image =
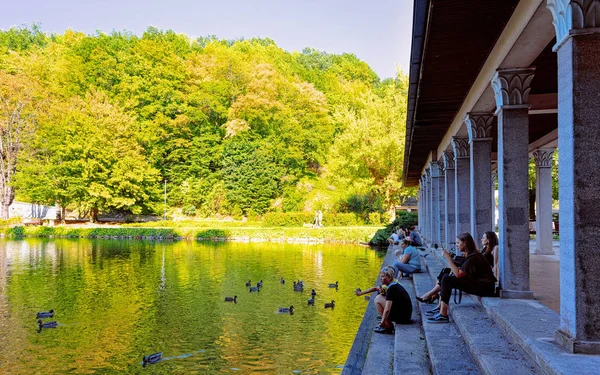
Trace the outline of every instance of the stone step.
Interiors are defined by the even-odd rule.
[[[425,336],[427,348],[431,364],[431,370],[434,375],[457,374],[481,374],[463,339],[454,324],[430,324],[424,321],[428,318],[422,314],[426,311],[436,306],[420,304],[418,306],[423,322],[423,329]],[[413,281],[417,295],[422,295],[431,289],[434,285],[427,272],[413,274]]]
[[[397,324],[395,334],[393,370],[393,375],[412,374],[417,375],[421,374],[426,375],[430,375],[430,361],[427,354],[427,350],[424,333],[422,330],[421,319],[421,315],[415,302],[413,302],[412,324],[403,325]],[[415,290],[412,280],[403,279],[398,282],[406,289],[411,298],[411,301],[415,301]]]
[[[544,372],[536,362],[532,361],[514,341],[511,337],[505,335],[500,326],[489,316],[487,312],[476,300],[465,294],[461,303],[457,305],[451,299],[450,306],[451,318],[467,344],[469,350],[482,373],[487,375],[514,374],[543,374]],[[438,253],[425,259],[428,269],[428,275],[434,282],[439,272],[445,265],[439,258]]]

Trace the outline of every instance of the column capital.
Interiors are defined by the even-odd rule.
[[[494,113],[485,113],[469,112],[465,118],[464,121],[468,131],[469,142],[478,141],[492,141],[492,123],[494,119]]]
[[[547,0],[546,6],[551,12],[556,35],[556,43],[552,50],[556,52],[565,41],[573,34],[583,34],[600,32],[600,3],[596,0]]]
[[[443,169],[439,162],[437,161],[431,161],[433,162],[429,162],[431,174],[431,177],[435,178],[443,176]]]
[[[536,167],[541,168],[551,168],[553,164],[553,157],[555,149],[538,149],[533,152]]]
[[[431,182],[431,172],[429,168],[428,168],[426,169],[425,170],[425,180],[427,183]]]
[[[420,182],[421,180],[421,187],[423,188],[425,185],[427,181],[426,180],[426,176],[424,173],[421,177]]]
[[[534,77],[535,67],[528,68],[504,69],[497,70],[491,81],[491,85],[494,91],[496,102],[496,114],[504,107],[521,108],[529,108],[528,100],[531,87],[531,83]]]
[[[452,169],[450,170],[455,169],[455,165],[454,152],[452,151],[444,151],[443,156],[444,164],[444,168],[447,170]]]
[[[462,158],[467,158],[470,156],[469,151],[469,142],[468,138],[464,138],[452,137],[451,141],[454,152],[455,159]]]

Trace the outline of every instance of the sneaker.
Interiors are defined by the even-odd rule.
[[[444,316],[439,313],[427,319],[428,324],[429,323],[449,323],[449,318],[448,316]]]
[[[437,307],[433,309],[424,313],[427,316],[434,316],[440,312],[440,308],[438,307]]]

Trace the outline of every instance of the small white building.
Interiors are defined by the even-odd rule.
[[[9,218],[18,217],[25,219],[48,219],[52,220],[56,219],[57,212],[55,206],[48,206],[30,203],[13,201],[9,208]]]

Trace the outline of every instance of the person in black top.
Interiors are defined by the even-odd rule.
[[[406,324],[411,323],[412,305],[410,297],[405,289],[401,285],[396,282],[392,282],[395,275],[395,270],[391,267],[386,267],[380,274],[382,284],[387,285],[386,299],[383,312],[381,314],[382,318],[381,323],[373,330],[378,333],[393,333],[394,329],[392,321],[398,324]]]
[[[467,293],[480,296],[493,296],[494,292],[496,279],[489,264],[484,257],[477,249],[474,241],[472,237],[469,233],[462,233],[457,238],[456,243],[459,250],[463,253],[466,258],[460,269],[455,265],[448,251],[442,248],[442,253],[449,266],[453,275],[443,276],[441,284],[441,300],[438,307],[425,314],[430,315],[434,315],[426,321],[432,323],[444,323],[449,322],[448,313],[448,306],[452,289],[458,289]]]

